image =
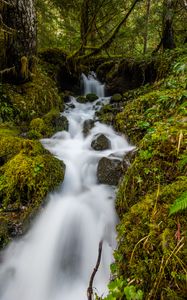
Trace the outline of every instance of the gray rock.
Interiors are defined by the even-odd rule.
[[[111,147],[111,143],[109,139],[103,134],[98,134],[98,136],[97,134],[91,144],[91,146],[94,150],[98,151],[110,149]]]
[[[122,163],[120,160],[116,159],[111,159],[104,157],[99,160],[99,161],[97,169],[97,176],[99,183],[111,185],[117,185],[122,175],[123,171]]]
[[[83,133],[85,137],[89,134],[90,130],[94,127],[94,120],[90,119],[86,120],[85,120],[83,124]]]

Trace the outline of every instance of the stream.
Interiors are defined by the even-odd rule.
[[[69,131],[58,132],[50,138],[41,141],[45,148],[49,150],[52,154],[64,162],[66,166],[65,179],[61,186],[54,192],[49,194],[46,205],[36,218],[32,227],[26,235],[10,244],[3,254],[3,261],[0,267],[0,300],[86,300],[88,287],[90,278],[97,261],[99,242],[103,239],[103,246],[100,266],[93,283],[94,290],[99,296],[107,294],[107,287],[110,277],[110,265],[113,259],[112,254],[116,245],[116,236],[115,229],[117,218],[114,206],[115,188],[104,184],[98,184],[96,174],[98,161],[103,157],[110,157],[122,159],[125,153],[131,151],[133,147],[129,145],[125,137],[118,134],[110,127],[97,121],[86,137],[83,134],[83,125],[85,120],[94,119],[96,109],[99,109],[100,103],[109,102],[109,98],[104,97],[104,85],[100,84],[93,74],[88,77],[82,74],[82,80],[84,87],[84,94],[91,93],[97,94],[99,99],[91,103],[80,104],[72,96],[63,115],[67,117],[69,124]],[[111,148],[103,151],[96,151],[91,148],[91,142],[98,133],[102,133],[111,141]]]

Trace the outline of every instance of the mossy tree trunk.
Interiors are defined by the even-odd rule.
[[[7,5],[4,14],[4,18],[6,25],[14,30],[14,34],[6,34],[5,40],[6,52],[6,64],[7,68],[14,68],[14,77],[18,82],[23,81],[29,80],[35,68],[36,60],[35,58],[37,46],[36,37],[37,39],[36,20],[36,15],[35,8],[34,4],[35,0],[9,0],[9,5]]]
[[[175,48],[174,35],[173,25],[173,21],[175,10],[177,0],[164,0],[163,5],[163,24],[162,41],[163,49],[171,49]]]

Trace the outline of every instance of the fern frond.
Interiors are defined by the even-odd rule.
[[[179,211],[184,210],[187,208],[187,191],[183,192],[180,196],[181,197],[178,197],[172,205],[171,204],[169,215],[173,214]]]

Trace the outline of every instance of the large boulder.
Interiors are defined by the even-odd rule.
[[[111,185],[117,185],[122,175],[123,171],[122,163],[120,160],[116,159],[111,159],[104,157],[99,160],[99,161],[97,169],[97,176],[99,183]]]
[[[91,146],[94,150],[99,151],[106,150],[111,148],[111,143],[109,139],[103,134],[97,134],[91,144]]]
[[[85,137],[89,134],[90,130],[94,127],[94,120],[90,119],[86,120],[85,120],[83,124],[83,134]]]

